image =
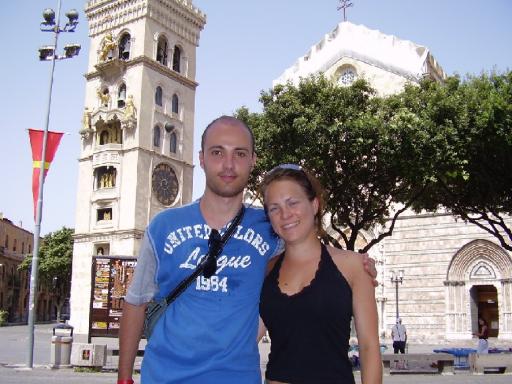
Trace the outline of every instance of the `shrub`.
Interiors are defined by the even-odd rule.
[[[2,326],[6,325],[8,316],[8,311],[0,309],[0,326]]]

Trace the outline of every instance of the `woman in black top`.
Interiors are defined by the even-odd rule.
[[[265,379],[270,383],[314,384],[355,383],[348,357],[351,317],[354,316],[358,336],[361,365],[361,377],[364,384],[382,384],[382,368],[379,345],[377,313],[372,278],[365,271],[359,254],[334,248],[321,243],[323,203],[321,189],[317,180],[296,165],[286,164],[275,168],[265,176],[262,186],[265,208],[275,231],[285,242],[285,252],[270,262],[269,271],[263,285],[260,304],[260,315],[263,321],[260,328],[261,335],[268,329],[272,341]]]
[[[479,338],[478,344],[477,353],[488,353],[488,328],[487,321],[480,317],[479,316],[478,320],[479,332],[473,334]]]

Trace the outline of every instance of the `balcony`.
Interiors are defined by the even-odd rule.
[[[95,168],[104,165],[115,165],[120,163],[119,152],[123,144],[114,144],[111,143],[99,146],[98,147],[102,149],[102,152],[96,153],[93,156],[93,167]]]
[[[104,200],[110,200],[117,199],[119,196],[119,192],[117,187],[113,187],[109,188],[103,188],[94,190],[92,194],[92,201],[94,202]]]

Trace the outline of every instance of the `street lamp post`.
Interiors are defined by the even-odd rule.
[[[398,288],[399,284],[402,284],[404,276],[404,270],[399,270],[397,275],[395,271],[391,271],[391,282],[395,284],[395,288],[396,308],[396,319],[400,318],[399,317],[399,305],[398,303],[399,299],[398,292]]]
[[[34,236],[34,249],[31,268],[28,319],[29,336],[28,341],[28,353],[27,368],[33,368],[34,330],[38,269],[38,264],[40,232],[42,213],[44,182],[44,176],[46,157],[47,143],[53,82],[53,78],[56,60],[68,59],[78,55],[81,47],[77,44],[69,44],[64,47],[64,55],[57,55],[57,46],[59,33],[64,32],[74,32],[78,22],[78,12],[73,9],[66,13],[68,21],[62,29],[60,26],[60,18],[61,0],[58,0],[57,11],[57,17],[52,9],[48,8],[43,11],[43,16],[44,20],[40,25],[40,30],[44,32],[52,32],[54,35],[54,42],[53,46],[44,46],[39,49],[39,59],[42,61],[51,61],[50,79],[47,108],[46,113],[46,119],[43,137],[42,150],[40,165],[38,201],[37,199]]]

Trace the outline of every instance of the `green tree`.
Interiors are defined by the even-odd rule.
[[[427,209],[433,210],[443,207],[458,217],[479,227],[494,236],[506,250],[512,251],[512,230],[510,223],[512,208],[512,71],[502,73],[484,73],[479,76],[471,76],[463,81],[457,78],[451,78],[443,85],[431,82],[425,82],[419,87],[408,87],[401,96],[406,108],[418,117],[418,121],[429,122],[425,126],[426,131],[435,143],[430,163],[433,167],[428,190],[415,204],[415,210]]]
[[[65,300],[69,297],[71,284],[71,273],[73,245],[73,229],[63,227],[62,229],[48,234],[42,239],[41,245],[39,251],[39,268],[38,275],[41,282],[53,293],[54,301],[57,311],[57,318],[60,318],[62,306]],[[32,255],[28,255],[19,266],[19,270],[31,270],[32,259]]]
[[[245,108],[239,109],[236,114],[253,128],[259,160],[249,183],[249,190],[256,193],[262,173],[281,163],[299,163],[316,175],[325,189],[326,205],[330,226],[337,235],[327,238],[334,245],[354,251],[358,235],[379,225],[382,230],[359,251],[365,252],[384,238],[391,235],[397,218],[423,193],[430,166],[419,166],[423,151],[430,146],[428,138],[419,127],[416,115],[403,108],[400,98],[383,99],[375,96],[375,91],[363,80],[356,81],[351,87],[341,87],[320,76],[304,79],[296,86],[291,84],[279,85],[261,95],[263,113],[251,113]],[[341,245],[337,238],[343,239]]]

